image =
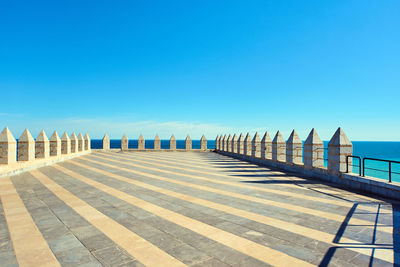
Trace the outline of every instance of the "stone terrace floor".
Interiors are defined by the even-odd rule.
[[[213,153],[185,152],[94,152],[88,155],[12,177],[0,179],[0,266],[74,266],[224,266],[305,266],[309,265],[332,266],[391,266],[395,263],[400,264],[400,206],[389,202],[338,189],[314,180],[307,180],[290,174],[268,169]]]

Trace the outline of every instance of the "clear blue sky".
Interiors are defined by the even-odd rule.
[[[36,135],[42,127],[51,134],[51,130],[85,132],[99,138],[106,132],[117,139],[125,132],[133,139],[141,132],[149,139],[158,132],[163,139],[173,133],[180,139],[187,133],[198,139],[203,131],[209,139],[220,133],[267,131],[273,136],[279,128],[286,138],[294,127],[303,139],[314,126],[323,139],[329,139],[338,126],[342,126],[351,140],[400,140],[400,1],[319,1],[52,1],[5,1],[0,1],[0,128],[8,125],[17,138],[26,126]]]

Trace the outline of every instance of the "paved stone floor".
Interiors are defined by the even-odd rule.
[[[94,153],[16,176],[0,179],[0,266],[144,266],[301,266],[313,265],[328,266],[392,266],[400,263],[400,205],[339,189],[316,181],[303,179],[290,174],[263,168],[214,153],[184,152],[94,152]]]

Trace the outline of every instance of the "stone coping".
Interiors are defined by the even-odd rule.
[[[47,158],[38,158],[34,160],[30,161],[17,161],[16,163],[0,165],[0,178],[19,174],[28,171],[38,168],[50,165],[77,157],[91,153],[91,150],[87,150],[79,152],[68,154],[67,155],[63,154],[58,156],[51,156]]]
[[[386,180],[368,176],[362,177],[353,173],[342,173],[338,176],[330,174],[326,167],[316,168],[305,168],[303,164],[290,164],[285,162],[266,159],[257,158],[250,156],[223,151],[214,151],[217,153],[249,162],[255,163],[262,166],[270,167],[302,175],[306,178],[313,178],[319,180],[326,181],[347,189],[355,190],[369,194],[373,194],[381,197],[400,200],[400,182],[389,182]]]
[[[194,152],[210,152],[214,150],[212,149],[203,150],[201,149],[177,149],[173,150],[169,149],[134,149],[122,150],[119,148],[115,149],[109,149],[105,150],[101,149],[92,149],[92,151],[102,151],[121,152],[189,152],[187,151]]]

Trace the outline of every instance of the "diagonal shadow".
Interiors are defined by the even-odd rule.
[[[307,181],[296,181],[278,180],[264,180],[258,181],[260,180],[257,180],[253,181],[241,181],[239,182],[246,183],[264,184],[295,184],[293,185],[300,184],[314,184],[317,182]]]
[[[394,259],[394,266],[400,266],[400,205],[392,205],[393,223],[393,241]]]

